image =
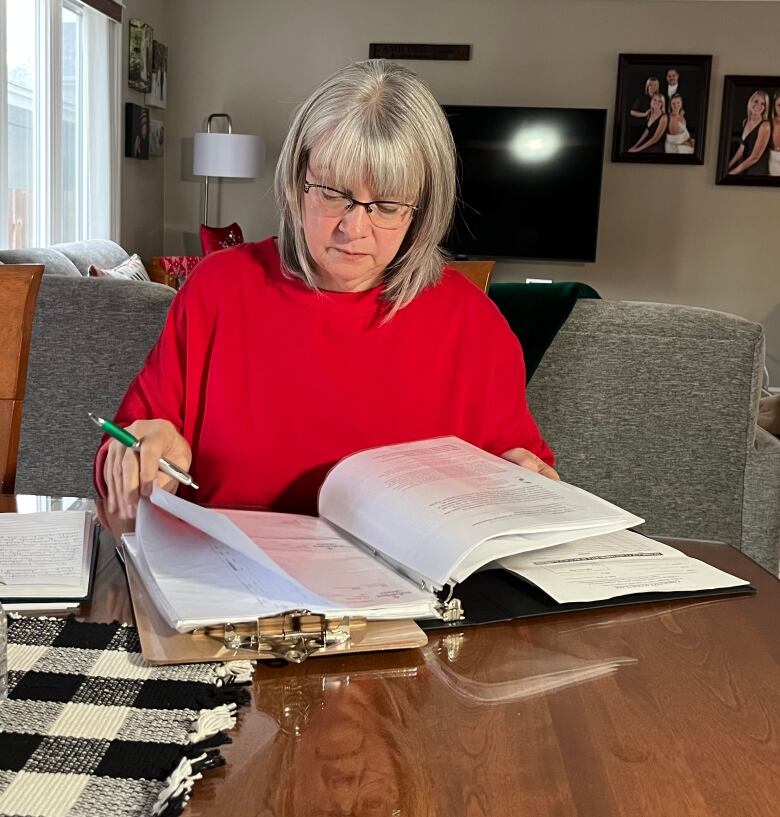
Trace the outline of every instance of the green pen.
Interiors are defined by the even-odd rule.
[[[141,441],[128,431],[107,420],[100,417],[91,412],[87,412],[90,419],[104,432],[124,445],[136,451],[140,449]],[[182,484],[195,489],[199,487],[190,475],[165,458],[159,458],[159,469]]]

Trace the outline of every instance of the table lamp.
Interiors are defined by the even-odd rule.
[[[254,179],[262,174],[265,156],[264,143],[260,136],[232,133],[232,118],[227,113],[213,113],[207,118],[207,132],[199,132],[194,135],[193,166],[193,175],[204,176],[204,201],[203,224],[208,225],[208,209],[209,177],[215,177]],[[219,118],[227,119],[227,132],[212,132],[212,122]]]

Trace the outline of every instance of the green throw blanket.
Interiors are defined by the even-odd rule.
[[[530,380],[542,357],[579,298],[600,298],[599,294],[588,285],[577,282],[563,282],[550,284],[499,283],[490,286],[488,295],[497,305],[521,343],[524,355],[526,370],[526,383]]]

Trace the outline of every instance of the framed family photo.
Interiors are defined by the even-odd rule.
[[[125,103],[125,156],[130,158],[149,160],[149,121],[150,117],[148,108],[131,103]]]
[[[145,96],[144,102],[148,106],[162,109],[166,108],[167,94],[167,46],[156,40],[152,41],[152,56],[150,78],[150,91]]]
[[[724,79],[724,88],[716,184],[780,186],[780,76],[740,76],[726,75]]]
[[[129,19],[128,70],[128,83],[129,87],[142,92],[151,92],[151,74],[153,30],[149,25],[138,19]]]
[[[164,124],[161,120],[150,118],[149,145],[149,156],[155,158],[164,157]]]
[[[704,159],[706,123],[712,55],[619,54],[613,137],[612,160],[618,162],[664,163],[672,164],[702,164]]]

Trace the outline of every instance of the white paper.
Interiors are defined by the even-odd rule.
[[[301,515],[223,510],[223,514],[239,528],[281,568],[296,581],[327,599],[331,606],[336,605],[343,609],[379,611],[402,605],[409,615],[425,615],[431,604],[431,594],[421,592],[410,582],[372,557],[366,549],[347,538],[322,519]]]
[[[0,514],[0,597],[17,598],[32,596],[74,596],[86,593],[88,561],[85,546],[85,535],[87,528],[87,513],[79,511],[53,511],[49,512]]]
[[[539,548],[569,537],[571,531],[612,526],[621,529],[641,523],[642,519],[571,485],[552,480],[494,456],[453,436],[360,451],[337,464],[329,473],[319,495],[319,514],[439,587],[451,579],[459,581],[483,565],[523,549]],[[512,539],[513,534],[532,537]]]
[[[531,582],[560,603],[579,601],[595,601],[636,593],[686,591],[743,586],[748,582],[690,557],[671,547],[630,531],[623,531],[588,538],[500,560],[501,565]]]
[[[228,511],[216,512],[154,490],[151,503],[143,499],[139,506],[135,538],[128,537],[128,551],[154,602],[172,626],[181,630],[227,621],[239,622],[300,608],[336,615],[361,615],[374,618],[400,618],[431,615],[433,599],[361,550],[322,520],[306,516],[256,512]]]

